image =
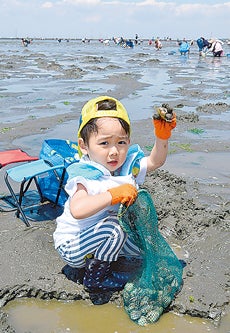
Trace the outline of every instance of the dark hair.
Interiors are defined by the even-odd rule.
[[[88,145],[89,141],[89,138],[92,133],[98,133],[98,131],[97,120],[100,118],[93,118],[83,127],[80,133],[80,137],[83,139],[84,143]],[[117,109],[115,100],[107,99],[97,103],[98,107],[98,110],[115,110]],[[118,118],[117,118],[119,121],[123,129],[125,130],[126,134],[130,135],[130,127],[128,123],[122,119]]]

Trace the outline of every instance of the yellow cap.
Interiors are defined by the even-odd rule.
[[[82,129],[91,119],[105,117],[112,117],[119,118],[127,122],[130,127],[130,122],[128,114],[124,106],[116,99],[112,97],[106,96],[99,96],[99,97],[92,99],[89,101],[83,106],[79,122],[78,137],[79,138],[80,137],[80,133]],[[116,110],[98,110],[98,104],[97,103],[108,99],[113,100],[116,104]]]

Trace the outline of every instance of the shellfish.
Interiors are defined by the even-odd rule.
[[[163,119],[167,122],[171,122],[173,118],[173,108],[170,107],[169,104],[165,104],[164,102],[161,107],[157,107],[156,109],[157,113],[153,115],[153,119]]]

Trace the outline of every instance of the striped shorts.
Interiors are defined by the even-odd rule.
[[[117,260],[118,256],[135,256],[140,257],[140,251],[139,249],[123,230],[118,221],[117,216],[110,216],[100,221],[86,230],[78,234],[74,237],[58,247],[57,250],[62,259],[70,266],[79,268],[85,266],[85,257],[89,254],[93,254],[95,259],[112,262]]]

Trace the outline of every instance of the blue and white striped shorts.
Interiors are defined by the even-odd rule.
[[[80,268],[85,266],[85,256],[88,254],[93,254],[95,258],[99,259],[99,260],[112,262],[117,260],[118,256],[126,255],[129,256],[136,256],[140,257],[140,250],[122,229],[116,216],[109,216],[86,230],[80,233],[57,248],[57,250],[63,260],[71,266]]]

